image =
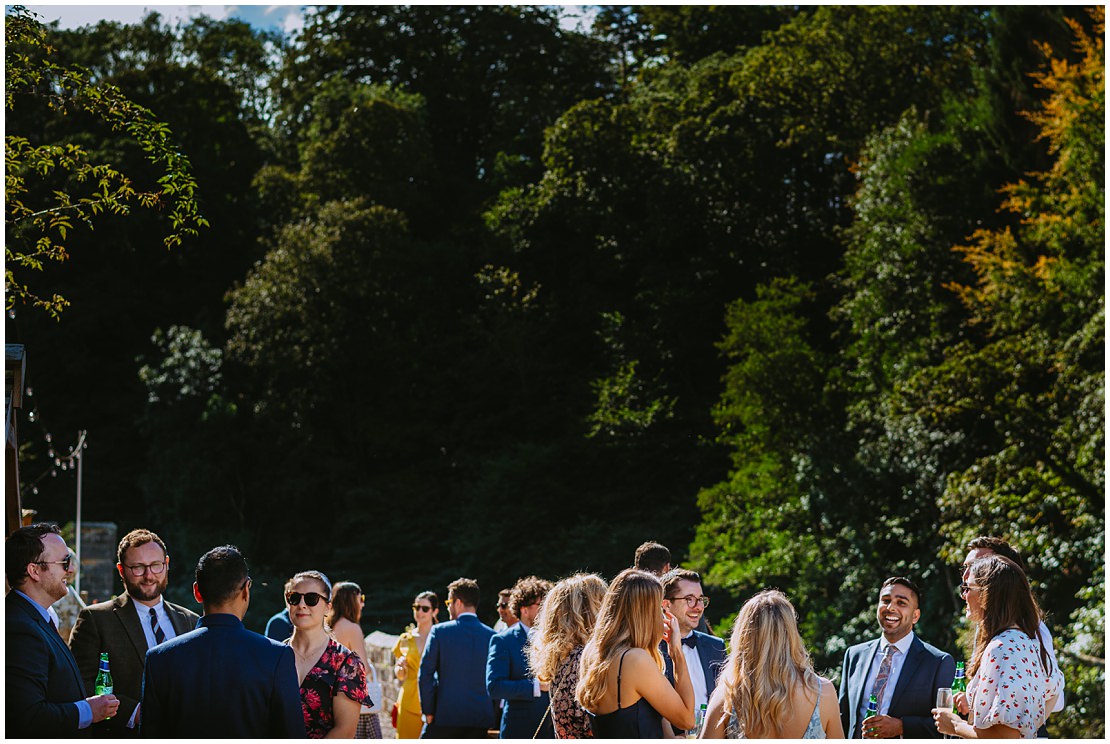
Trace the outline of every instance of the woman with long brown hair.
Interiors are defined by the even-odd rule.
[[[968,668],[967,700],[969,705],[968,721],[963,721],[950,710],[937,708],[932,711],[939,733],[967,738],[1034,738],[1063,686],[1063,677],[1038,632],[1041,614],[1024,571],[1010,559],[994,554],[974,562],[961,589],[970,618],[976,627],[974,650]]]
[[[327,618],[327,622],[335,639],[343,646],[349,649],[361,659],[369,677],[371,661],[366,656],[365,640],[360,623],[365,599],[359,584],[348,581],[340,581],[333,586],[331,601],[331,611]],[[359,715],[355,738],[382,738],[380,723],[377,714],[368,711],[368,705],[381,703],[381,700],[365,700]]]
[[[836,691],[830,680],[817,676],[798,630],[795,610],[783,593],[775,589],[759,593],[746,602],[736,619],[730,642],[731,652],[720,680],[708,704],[702,738],[782,738],[799,739],[844,738]]]
[[[674,669],[675,687],[671,686],[664,674],[664,664],[659,648],[660,641],[680,637],[676,617],[662,609],[662,587],[657,577],[644,571],[628,568],[614,579],[603,600],[595,627],[582,655],[575,698],[590,715],[594,736],[601,738],[664,738],[664,718],[678,729],[691,729],[695,725],[693,688],[680,643],[667,643]]]
[[[547,594],[540,613],[534,637],[528,647],[530,670],[539,682],[550,686],[550,713],[558,739],[593,737],[588,714],[579,706],[574,696],[578,679],[579,663],[586,643],[588,642],[607,588],[605,581],[595,574],[578,574],[557,582]]]

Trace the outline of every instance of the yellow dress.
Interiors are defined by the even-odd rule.
[[[414,739],[419,738],[423,726],[419,696],[418,681],[420,654],[418,640],[409,631],[402,634],[393,648],[392,652],[395,659],[406,657],[406,676],[402,683],[401,693],[397,723],[397,739],[405,738]]]

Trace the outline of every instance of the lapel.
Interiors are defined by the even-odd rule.
[[[29,616],[47,639],[47,644],[53,648],[52,652],[56,657],[65,658],[68,665],[76,681],[77,689],[84,690],[83,678],[74,658],[66,643],[61,638],[57,631],[53,629],[47,621],[43,619],[36,609],[30,606],[29,601],[12,591],[10,595],[23,612]]]
[[[712,650],[707,636],[695,630],[694,635],[696,643],[696,648],[703,671],[707,691],[707,695],[711,695],[715,688],[715,672],[711,667],[711,661],[710,656]]]
[[[893,711],[898,703],[902,694],[910,683],[913,676],[920,664],[920,656],[926,653],[922,642],[915,636],[907,653],[904,661],[894,690],[891,696],[889,710]]]
[[[145,635],[143,631],[138,613],[138,608],[126,591],[116,598],[116,605],[114,613],[121,625],[127,637],[134,647],[140,660],[144,659],[148,649]]]
[[[181,608],[168,602],[164,601],[164,606],[169,617],[175,633],[178,636],[191,631],[195,629],[195,624],[190,626],[189,618],[185,611]]]
[[[525,656],[525,647],[528,641],[528,632],[522,622],[518,622],[512,629],[516,638],[515,663],[520,665],[521,669],[515,670],[524,678],[528,678],[527,663]]]
[[[854,711],[858,711],[864,705],[864,698],[869,693],[864,689],[873,662],[881,643],[881,639],[874,639],[860,653],[861,664],[857,667],[856,672],[855,694],[852,703]]]

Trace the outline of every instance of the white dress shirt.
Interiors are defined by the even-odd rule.
[[[685,658],[695,695],[694,710],[699,710],[702,704],[707,704],[708,698],[707,681],[697,648],[692,648],[680,642],[681,649]],[[689,639],[693,631],[685,637]]]
[[[890,702],[897,684],[908,651],[916,635],[912,631],[894,644],[889,644],[884,638],[880,640],[879,647],[874,656],[863,690],[861,698],[860,717],[861,722],[865,717],[870,694],[878,674],[880,666],[888,646],[893,645],[895,651],[891,660],[891,668],[878,710],[878,715],[889,715]]]
[[[136,601],[132,600],[139,616],[140,624],[143,630],[148,650],[158,645],[156,641],[154,632],[151,626],[149,615],[151,607]],[[153,606],[158,620],[158,625],[165,635],[163,642],[176,638],[176,633],[166,611],[164,602],[160,596],[156,605]]]

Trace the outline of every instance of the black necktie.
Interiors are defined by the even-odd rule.
[[[692,632],[690,635],[686,637],[681,639],[682,644],[691,648],[696,648],[696,638]]]
[[[149,612],[150,625],[153,632],[156,644],[161,644],[165,639],[165,634],[159,625],[155,609],[152,607]]]

